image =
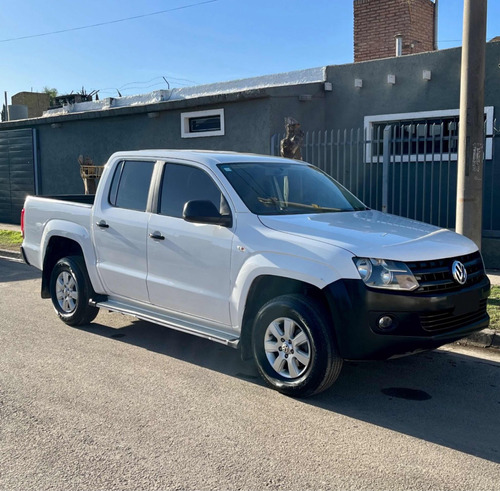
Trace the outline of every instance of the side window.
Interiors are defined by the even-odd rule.
[[[159,213],[165,215],[182,218],[183,209],[186,202],[193,200],[205,200],[212,201],[222,215],[228,215],[230,212],[226,201],[221,192],[210,176],[205,172],[198,168],[185,165],[175,164],[166,164],[164,169],[161,188]]]
[[[155,164],[154,162],[136,161],[126,161],[120,163],[116,168],[111,185],[109,197],[110,204],[116,207],[140,211],[145,211],[147,206],[147,202],[153,169]]]

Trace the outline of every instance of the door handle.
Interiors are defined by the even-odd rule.
[[[103,220],[98,221],[100,222],[96,222],[96,225],[101,228],[109,228],[109,225]]]
[[[151,239],[158,240],[163,240],[166,238],[159,232],[153,232],[155,233],[150,233],[149,236]]]

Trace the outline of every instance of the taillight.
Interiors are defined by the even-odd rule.
[[[24,207],[21,212],[21,232],[23,239],[24,237],[24,218],[25,212]]]

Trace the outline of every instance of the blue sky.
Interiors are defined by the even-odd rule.
[[[182,87],[327,65],[353,63],[353,0],[145,0],[141,2],[126,0],[87,0],[83,2],[64,0],[3,0],[0,10],[0,87],[3,103],[3,92],[7,91],[10,96],[21,91],[41,91],[44,86],[55,87],[61,94],[81,90],[82,85],[87,92],[100,89],[100,97],[117,96],[116,88],[124,95],[143,93],[167,87],[162,77],[166,78],[172,87]],[[439,49],[461,46],[463,0],[439,0]],[[169,9],[179,9],[159,14],[70,32],[10,41],[5,40],[107,22]],[[487,40],[500,35],[500,0],[490,0],[488,8]]]

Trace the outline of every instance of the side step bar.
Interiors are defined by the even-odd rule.
[[[162,313],[152,311],[139,306],[135,306],[114,300],[106,299],[107,300],[98,301],[93,304],[97,307],[124,314],[133,316],[143,320],[161,325],[165,327],[187,333],[226,345],[234,348],[238,348],[239,338],[232,334],[192,322],[193,320],[181,319]]]

